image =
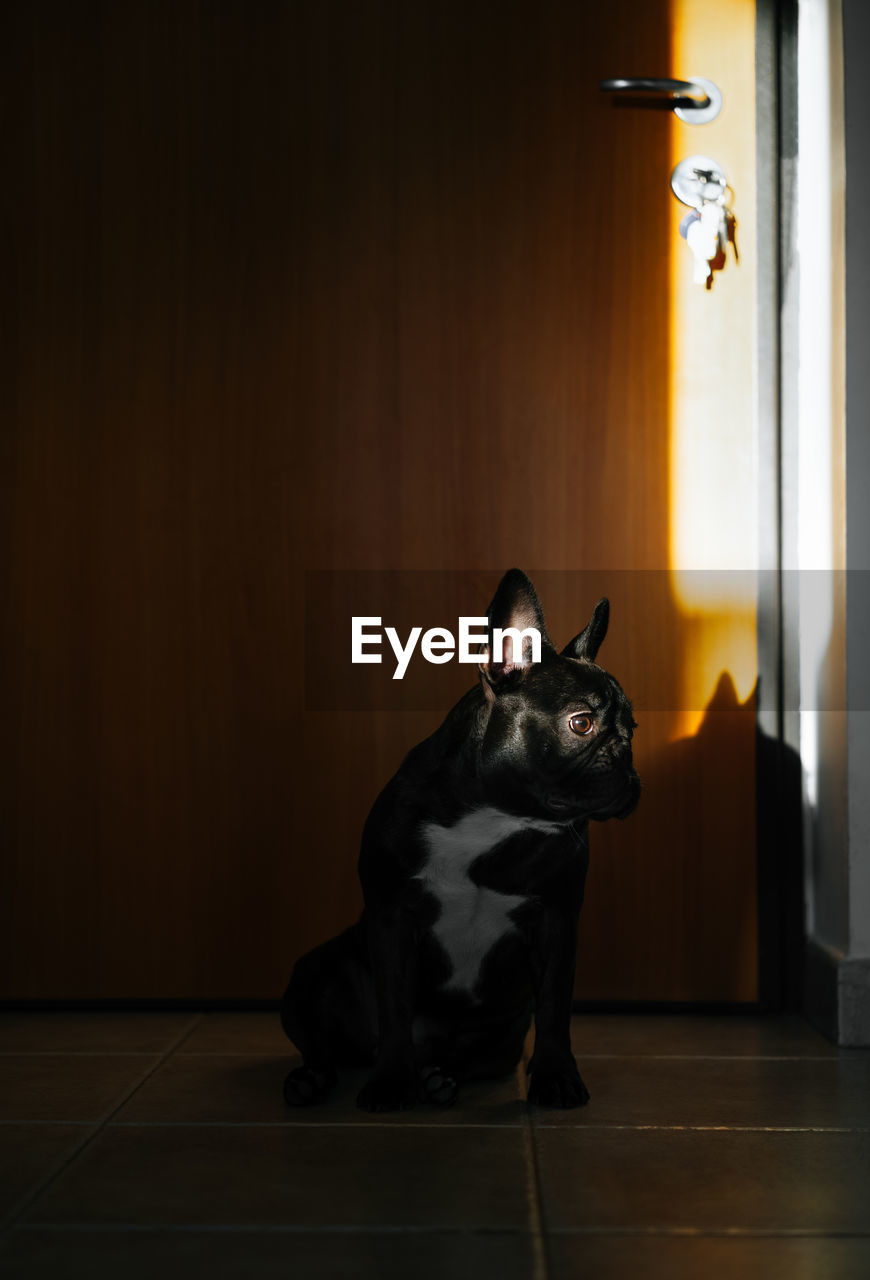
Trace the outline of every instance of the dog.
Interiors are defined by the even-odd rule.
[[[282,1027],[303,1058],[284,1082],[285,1101],[297,1107],[324,1101],[336,1080],[338,1066],[367,1064],[372,1074],[357,1096],[357,1106],[375,1113],[411,1107],[420,1102],[452,1104],[462,1081],[514,1072],[534,1016],[535,1040],[529,1070],[528,1102],[565,1109],[585,1104],[589,1097],[571,1050],[570,1030],[578,925],[589,858],[588,822],[627,817],[639,802],[640,784],[632,761],[633,714],[618,681],[594,662],[608,627],[609,601],[599,601],[586,627],[559,653],[550,641],[534,586],[518,568],[506,572],[487,611],[488,643],[481,652],[478,683],[450,711],[440,728],[411,751],[376,800],[364,826],[358,867],[365,905],[359,922],[298,960],[282,1001]],[[541,661],[532,663],[528,638],[510,637],[499,662],[494,629],[539,630]]]

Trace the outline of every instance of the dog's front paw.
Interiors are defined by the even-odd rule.
[[[303,1065],[290,1072],[285,1079],[283,1089],[284,1098],[286,1103],[293,1106],[310,1106],[324,1101],[335,1081],[334,1072],[309,1068]]]
[[[372,1112],[384,1112],[414,1108],[418,1100],[419,1086],[416,1073],[411,1070],[391,1073],[377,1073],[361,1089],[356,1099],[358,1108]]]
[[[424,1068],[420,1073],[420,1082],[423,1101],[432,1105],[444,1107],[452,1105],[456,1100],[458,1093],[458,1084],[456,1079],[446,1073],[439,1066],[431,1065]]]
[[[546,1107],[568,1109],[583,1106],[589,1101],[590,1095],[572,1058],[570,1064],[550,1065],[544,1064],[532,1066],[527,1096],[527,1100],[530,1104]]]

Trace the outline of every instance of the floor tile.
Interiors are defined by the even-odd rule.
[[[549,1240],[550,1280],[576,1280],[580,1276],[595,1280],[627,1280],[631,1277],[642,1277],[646,1280],[764,1280],[865,1280],[870,1273],[870,1238],[789,1238],[785,1237],[743,1238],[704,1237],[556,1235]]]
[[[511,1128],[450,1128],[434,1126],[320,1126],[183,1127],[169,1126],[118,1127],[104,1130],[33,1206],[28,1219],[36,1222],[170,1225],[295,1224],[308,1227],[382,1225],[434,1227],[523,1228],[527,1222],[524,1132]]]
[[[102,1278],[130,1280],[187,1280],[200,1275],[216,1280],[288,1280],[334,1280],[339,1276],[352,1280],[477,1280],[494,1275],[501,1280],[532,1280],[531,1239],[522,1233],[343,1233],[339,1235],[283,1233],[181,1231],[177,1232],[71,1231],[26,1230],[13,1233],[0,1257],[5,1280],[98,1280]]]
[[[53,1169],[93,1132],[91,1126],[57,1125],[23,1125],[8,1124],[0,1126],[0,1217],[4,1216],[21,1198],[50,1174]]]
[[[832,1127],[870,1126],[870,1057],[815,1059],[669,1059],[641,1057],[584,1058],[581,1054],[577,1062],[592,1099],[586,1107],[566,1112],[535,1110],[536,1122],[584,1125],[691,1125]]]
[[[207,1013],[202,1016],[190,1036],[186,1039],[183,1047],[185,1052],[203,1052],[256,1054],[260,1053],[277,1055],[294,1053],[293,1048],[281,1028],[279,1013],[274,1012],[230,1013]]]
[[[572,1039],[575,1053],[579,1055],[599,1054],[778,1055],[802,1056],[815,1055],[836,1056],[837,1049],[801,1018],[794,1016],[618,1015],[596,1015],[576,1014],[572,1020]]]
[[[861,1233],[867,1229],[870,1182],[870,1134],[856,1133],[539,1129],[536,1135],[545,1220],[549,1228],[574,1227],[604,1229],[793,1230]]]
[[[86,1052],[93,1051],[118,1052],[161,1053],[170,1047],[187,1028],[194,1025],[197,1016],[189,1013],[65,1012],[0,1012],[0,1052]]]
[[[159,1059],[153,1055],[0,1054],[0,1122],[33,1121],[75,1121],[98,1120],[123,1100],[129,1091]]]
[[[354,1098],[369,1074],[364,1070],[344,1070],[332,1095],[325,1103],[313,1108],[289,1108],[283,1100],[282,1087],[287,1072],[301,1060],[297,1057],[258,1057],[176,1054],[160,1067],[115,1118],[119,1121],[232,1122],[402,1123],[403,1112],[374,1115],[357,1109]],[[497,1081],[465,1084],[456,1103],[448,1109],[421,1105],[412,1112],[414,1121],[435,1124],[521,1124],[526,1113],[525,1103],[521,1100],[516,1075]]]

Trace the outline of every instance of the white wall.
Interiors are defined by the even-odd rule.
[[[804,783],[808,1011],[828,1033],[847,1044],[870,1043],[870,698],[868,694],[870,611],[865,583],[870,562],[870,254],[866,231],[870,193],[867,146],[870,7],[865,0],[799,0],[796,70],[796,170],[786,151],[784,170],[782,452],[785,633],[786,737],[801,754]]]

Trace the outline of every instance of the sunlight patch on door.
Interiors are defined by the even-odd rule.
[[[755,6],[752,0],[728,0],[713,11],[704,0],[672,0],[672,75],[681,79],[701,75],[716,82],[724,94],[724,108],[717,119],[703,126],[672,121],[672,164],[698,151],[717,159],[729,180],[728,204],[736,216],[739,264],[729,256],[725,269],[716,272],[710,289],[693,282],[692,253],[677,231],[686,208],[673,199],[671,256],[672,344],[670,476],[670,561],[674,599],[687,621],[688,640],[683,669],[682,711],[674,730],[679,737],[696,733],[723,672],[729,672],[741,703],[751,695],[757,679],[756,605],[758,554],[758,511],[756,388],[754,28]]]

